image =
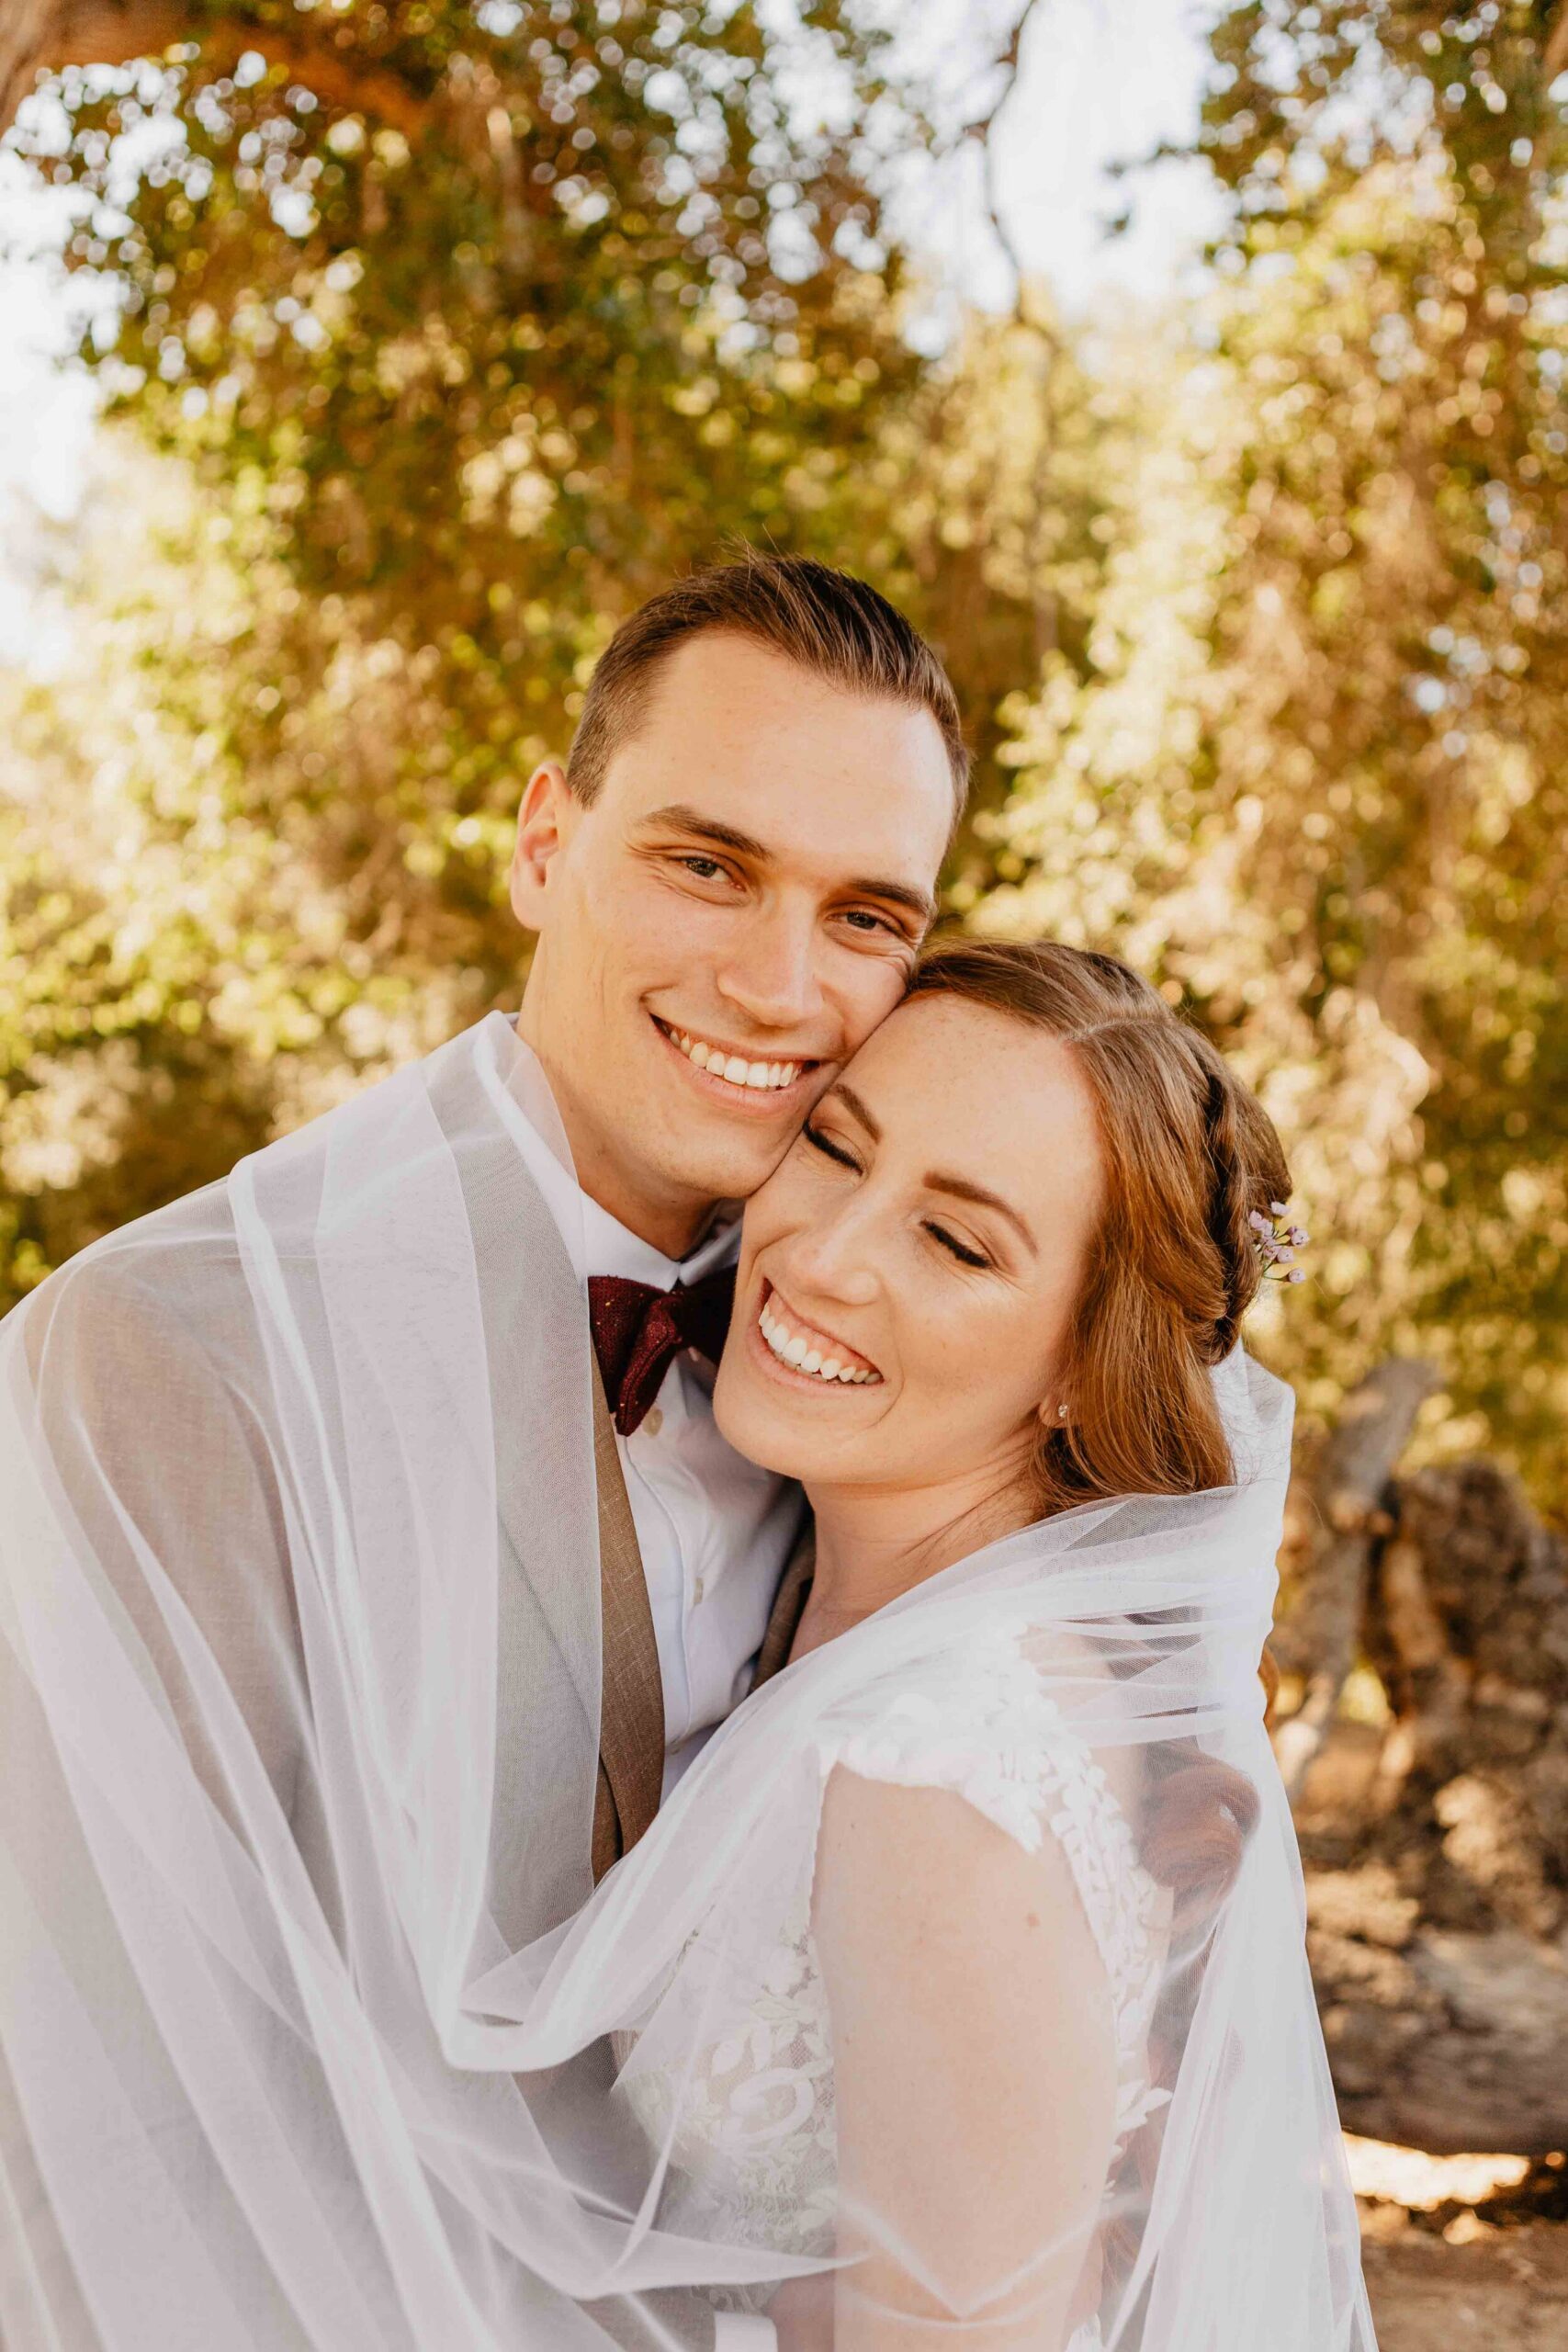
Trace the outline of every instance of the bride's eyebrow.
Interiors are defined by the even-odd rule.
[[[1038,1256],[1038,1243],[1024,1219],[1000,1196],[962,1176],[928,1170],[922,1181],[929,1189],[990,1209],[1001,1216],[1016,1231],[1032,1255]],[[822,1100],[840,1102],[874,1142],[881,1141],[882,1128],[862,1098],[846,1080],[840,1080],[829,1089]]]
[[[927,1171],[923,1181],[928,1188],[972,1204],[988,1208],[999,1215],[1015,1229],[1032,1255],[1038,1256],[1038,1245],[1025,1220],[1001,1197],[967,1179],[937,1171]]]
[[[829,1091],[829,1096],[841,1102],[865,1132],[872,1142],[879,1142],[883,1134],[880,1125],[859,1095],[846,1081],[840,1079]]]

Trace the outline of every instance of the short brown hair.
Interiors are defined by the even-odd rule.
[[[953,777],[955,827],[966,802],[970,765],[954,691],[937,655],[897,609],[863,581],[816,560],[749,552],[742,558],[696,571],[645,604],[618,628],[593,670],[570,755],[568,783],[585,806],[596,797],[615,752],[640,724],[660,667],[683,642],[701,633],[728,632],[774,650],[845,690],[926,709],[939,726]]]
[[[1278,1135],[1262,1106],[1212,1045],[1139,976],[1112,957],[1059,944],[961,941],[938,943],[918,967],[909,994],[942,994],[993,1009],[1056,1038],[1069,1048],[1093,1098],[1106,1173],[1105,1202],[1054,1388],[1069,1406],[1066,1423],[1044,1430],[1035,1462],[1043,1510],[1049,1512],[1111,1495],[1195,1492],[1229,1484],[1235,1475],[1209,1372],[1230,1351],[1263,1271],[1250,1214],[1289,1198],[1292,1180]]]

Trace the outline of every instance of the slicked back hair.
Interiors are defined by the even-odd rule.
[[[595,799],[615,751],[637,731],[662,667],[684,642],[704,633],[738,635],[778,654],[849,693],[886,699],[929,712],[940,730],[953,778],[955,830],[966,803],[970,767],[956,696],[940,659],[902,614],[866,582],[816,560],[753,553],[697,571],[654,597],[620,625],[593,670],[570,755],[567,781],[584,806]]]

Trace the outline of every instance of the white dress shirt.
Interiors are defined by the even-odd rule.
[[[650,1411],[634,1433],[616,1442],[649,1591],[663,1690],[666,1755],[663,1792],[666,1796],[719,1723],[744,1696],[802,1512],[797,1487],[740,1456],[720,1434],[712,1413],[713,1368],[692,1349],[672,1359]],[[734,1259],[739,1240],[738,1222],[717,1229],[683,1261],[671,1260],[624,1227],[585,1193],[525,1117],[513,1126],[531,1174],[550,1208],[581,1276],[615,1275],[668,1290],[679,1280],[689,1285]]]

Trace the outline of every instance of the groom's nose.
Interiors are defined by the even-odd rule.
[[[824,1000],[816,962],[818,925],[815,906],[795,906],[783,900],[749,910],[737,925],[715,979],[720,994],[750,1022],[773,1030],[798,1029],[819,1019]]]

